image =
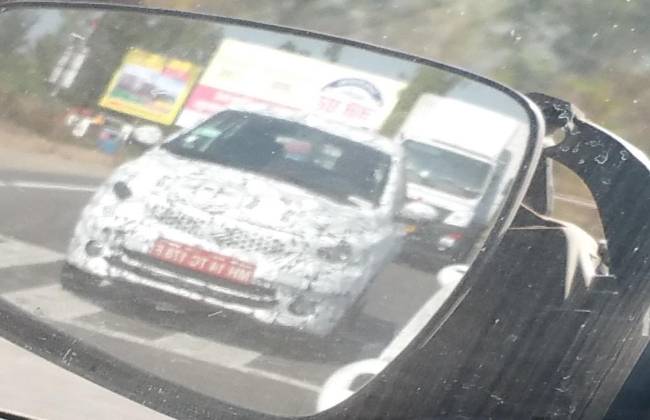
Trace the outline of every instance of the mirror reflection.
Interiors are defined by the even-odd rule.
[[[504,92],[452,72],[334,42],[242,26],[131,12],[27,9],[0,14],[0,27],[10,20],[23,23],[8,35],[14,45],[0,59],[0,297],[40,320],[141,370],[226,402],[267,413],[297,416],[315,413],[349,397],[398,356],[442,306],[474,260],[501,211],[521,166],[530,131],[526,110]]]

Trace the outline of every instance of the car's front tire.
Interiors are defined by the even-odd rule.
[[[63,289],[76,293],[81,294],[87,293],[96,287],[96,282],[91,275],[76,267],[68,263],[65,263],[61,271],[60,282]]]

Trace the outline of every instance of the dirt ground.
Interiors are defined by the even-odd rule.
[[[23,170],[33,172],[57,173],[93,177],[106,177],[119,162],[113,157],[79,144],[51,141],[28,130],[6,121],[0,121],[0,169],[11,170]]]

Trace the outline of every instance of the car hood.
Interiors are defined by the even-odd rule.
[[[162,150],[155,150],[126,165],[111,181],[125,181],[133,191],[134,199],[140,199],[150,206],[173,208],[191,217],[228,219],[303,237],[311,237],[341,239],[373,232],[379,225],[378,209],[362,208],[338,203],[318,194],[284,182],[259,175],[210,163],[179,157]]]

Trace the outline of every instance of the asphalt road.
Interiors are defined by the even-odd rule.
[[[265,412],[288,415],[306,415],[314,412],[317,397],[325,380],[338,368],[348,363],[377,356],[417,310],[439,287],[434,275],[396,264],[389,265],[369,292],[368,302],[354,329],[343,331],[327,342],[294,335],[284,330],[270,330],[240,317],[203,313],[179,313],[178,308],[167,305],[154,306],[102,296],[90,299],[71,294],[59,286],[59,275],[67,244],[81,209],[100,180],[75,176],[9,171],[0,171],[0,296],[33,315],[137,367],[212,397]]]

